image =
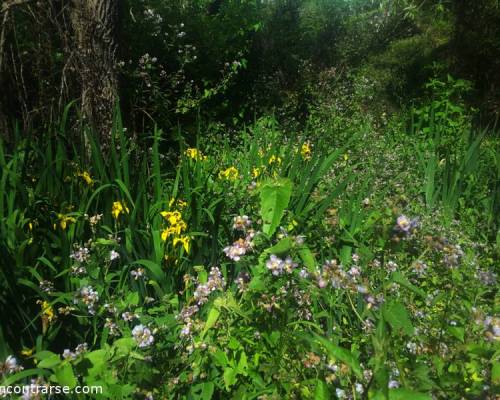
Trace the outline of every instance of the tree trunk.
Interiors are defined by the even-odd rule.
[[[93,128],[102,145],[109,145],[112,126],[114,109],[118,99],[118,82],[116,70],[117,58],[117,27],[119,11],[118,6],[118,0],[73,0],[72,6],[71,19],[75,37],[77,69],[81,86],[81,109],[86,122]]]

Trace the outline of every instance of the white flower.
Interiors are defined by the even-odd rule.
[[[83,286],[80,290],[74,300],[75,304],[80,300],[82,302],[86,305],[90,314],[95,314],[95,305],[99,300],[99,295],[96,290],[89,286]]]
[[[244,216],[238,216],[234,217],[233,222],[233,229],[236,230],[244,231],[252,225],[252,222],[247,215],[242,215]]]
[[[223,250],[227,257],[233,260],[234,261],[239,261],[243,255],[245,255],[247,252],[251,247],[251,242],[247,240],[243,239],[239,239],[230,246],[225,247]]]
[[[336,395],[338,399],[342,399],[346,398],[346,394],[345,390],[343,390],[339,388],[337,388],[336,391]]]
[[[20,371],[24,368],[20,366],[19,367],[17,359],[11,355],[9,355],[6,360],[4,364],[4,368],[7,373],[12,373]]]
[[[408,350],[411,354],[416,354],[417,348],[417,344],[413,342],[408,342],[406,345],[406,346]]]
[[[76,354],[68,349],[65,349],[62,355],[63,358],[67,360],[72,360],[76,359]]]
[[[131,320],[135,319],[139,317],[134,313],[132,313],[127,311],[127,312],[122,313],[122,319],[125,321],[133,321]]]
[[[149,328],[145,327],[142,325],[136,325],[132,331],[132,334],[135,340],[140,348],[144,348],[150,346],[154,343],[154,337],[151,332]]]
[[[78,345],[75,350],[75,353],[78,355],[88,351],[88,344],[84,342],[84,343]]]
[[[388,271],[393,272],[395,272],[397,270],[398,266],[394,261],[388,261],[386,265]]]
[[[112,261],[119,258],[120,257],[119,253],[114,250],[111,250],[110,255],[110,261]]]
[[[139,269],[133,270],[130,273],[135,280],[139,280],[138,279],[143,277],[145,272],[146,271],[142,268],[137,268]]]
[[[88,248],[84,247],[80,247],[80,248],[72,253],[71,252],[70,258],[72,258],[78,262],[80,263],[84,263],[88,261],[90,257],[90,251]]]
[[[301,269],[300,273],[299,271],[299,276],[304,279],[305,279],[309,277],[309,274],[307,270],[303,269]]]
[[[266,263],[266,267],[271,271],[273,275],[277,276],[282,274],[284,269],[285,265],[284,261],[280,258],[273,254]]]
[[[400,386],[399,382],[395,380],[390,380],[388,384],[388,388],[390,389],[397,388]]]

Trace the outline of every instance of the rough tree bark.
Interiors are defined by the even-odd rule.
[[[118,80],[116,71],[118,43],[117,41],[118,7],[119,0],[73,0],[72,4],[71,19],[75,37],[77,70],[81,85],[81,108],[87,123],[91,125],[97,134],[102,145],[106,146],[109,142],[112,125],[114,108],[118,98]]]

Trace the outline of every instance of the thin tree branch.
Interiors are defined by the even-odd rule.
[[[7,12],[11,7],[23,5],[33,1],[34,0],[13,0],[9,1],[5,1],[2,5],[0,12],[1,13]]]

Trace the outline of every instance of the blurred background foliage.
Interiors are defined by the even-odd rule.
[[[120,101],[126,125],[136,132],[142,132],[156,123],[164,127],[191,124],[197,116],[231,125],[251,120],[270,111],[275,112],[278,118],[303,122],[321,98],[318,88],[318,77],[328,76],[329,97],[335,97],[336,82],[359,82],[362,77],[368,77],[373,88],[369,103],[396,110],[419,96],[426,96],[422,85],[431,77],[450,75],[473,82],[467,101],[470,106],[482,105],[479,115],[486,123],[495,118],[499,112],[500,54],[500,8],[496,0],[461,1],[383,0],[188,0],[171,2],[158,0],[129,0],[120,2],[117,34],[118,50],[116,70],[119,78]],[[78,49],[74,42],[75,31],[69,22],[72,12],[66,1],[4,1],[2,5],[0,118],[4,132],[12,132],[13,121],[22,121],[25,128],[44,127],[59,115],[67,103],[81,96],[80,68],[71,61]]]

